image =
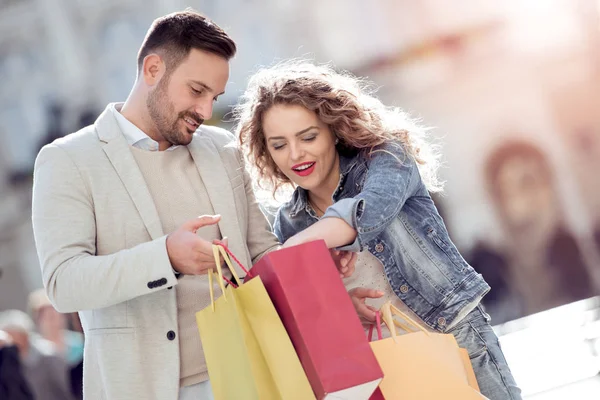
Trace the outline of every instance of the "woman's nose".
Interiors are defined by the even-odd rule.
[[[303,156],[304,153],[301,147],[301,146],[294,145],[290,145],[290,156],[292,160],[300,160]]]

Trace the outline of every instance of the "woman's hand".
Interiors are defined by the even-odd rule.
[[[330,249],[330,252],[333,259],[340,274],[341,278],[345,278],[349,277],[353,274],[355,270],[355,266],[358,254],[355,252]]]
[[[379,311],[373,307],[369,306],[364,303],[367,298],[381,298],[384,294],[383,292],[372,289],[360,287],[356,287],[348,291],[356,311],[360,319],[363,324],[370,324],[376,322],[376,311]]]

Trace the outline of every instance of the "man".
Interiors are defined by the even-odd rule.
[[[278,244],[257,204],[239,150],[232,144],[233,136],[222,129],[202,126],[203,121],[211,117],[214,102],[224,91],[229,74],[229,61],[236,52],[236,45],[221,28],[196,12],[187,10],[158,18],[151,26],[139,51],[137,80],[125,104],[109,104],[94,124],[45,146],[38,155],[35,166],[33,196],[33,227],[46,293],[58,312],[79,312],[85,335],[84,368],[84,398],[89,399],[141,399],[212,398],[194,313],[210,304],[207,270],[215,266],[211,246],[214,241],[227,241],[233,253],[246,265],[251,265],[267,252],[277,248]]]

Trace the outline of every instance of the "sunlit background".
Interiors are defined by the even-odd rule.
[[[220,98],[211,124],[232,128],[228,115],[250,76],[258,67],[289,57],[305,57],[328,63],[372,80],[385,103],[402,107],[429,127],[443,153],[445,193],[434,198],[460,251],[493,287],[484,301],[518,383],[527,399],[599,399],[600,395],[600,298],[600,239],[600,2],[595,0],[376,0],[232,0],[190,1],[168,0],[0,0],[0,269],[0,309],[26,309],[28,294],[42,286],[30,221],[32,166],[41,145],[93,122],[108,102],[125,100],[135,78],[137,50],[153,18],[191,6],[215,20],[239,44],[226,94]]]

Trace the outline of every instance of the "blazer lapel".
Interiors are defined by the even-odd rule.
[[[102,113],[96,122],[96,130],[101,141],[105,142],[103,149],[115,169],[136,207],[150,235],[153,240],[165,235],[155,206],[152,198],[142,174],[132,154],[128,144],[120,129],[116,120],[110,109],[111,105],[109,105],[106,110]]]
[[[234,255],[244,262],[246,267],[250,268],[247,252],[246,243],[242,236],[237,216],[235,199],[229,176],[228,176],[226,167],[223,162],[215,145],[209,138],[196,134],[193,139],[188,148],[195,162],[203,182],[205,186],[215,213],[221,215],[221,219],[218,225],[223,237],[228,237],[228,246]],[[243,276],[246,274],[238,268],[236,269],[239,275]]]

